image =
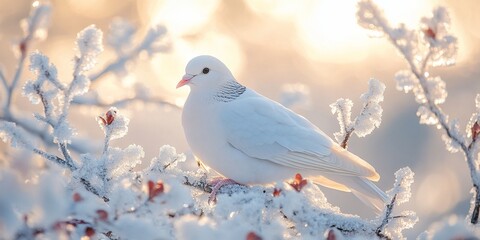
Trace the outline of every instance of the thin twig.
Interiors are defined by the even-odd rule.
[[[2,69],[0,69],[0,79],[6,91],[8,91],[8,84],[5,76]]]
[[[341,147],[345,149],[347,148],[347,144],[351,135],[354,131],[354,128],[352,128],[347,131],[346,132],[345,136],[343,140],[340,145]]]
[[[13,92],[15,89],[20,79],[23,69],[26,57],[26,49],[20,51],[21,54],[18,63],[11,85],[7,87],[7,96],[6,103],[4,107],[4,112],[8,114],[10,112],[10,108],[13,96]],[[25,48],[27,48],[28,44],[28,40],[24,40],[19,44],[24,44]]]
[[[389,204],[386,205],[386,210],[384,219],[383,219],[381,224],[377,227],[376,231],[375,231],[377,235],[379,235],[392,218],[389,216],[392,214],[396,199],[397,195],[396,193],[391,200]]]
[[[47,153],[39,149],[35,148],[33,148],[32,151],[37,154],[44,158],[57,164],[63,167],[67,168],[71,170],[75,168],[75,167],[63,159],[55,155]]]
[[[209,184],[205,181],[201,180],[202,181],[197,181],[195,180],[191,182],[187,176],[184,176],[184,177],[185,180],[183,184],[189,186],[196,188],[203,191],[207,193],[211,193],[213,188],[213,186]]]
[[[178,109],[180,107],[173,103],[167,101],[161,98],[138,97],[132,97],[130,98],[126,98],[117,100],[113,102],[104,102],[96,98],[91,99],[75,98],[74,99],[71,103],[77,105],[93,106],[102,107],[110,107],[114,106],[117,107],[121,107],[134,102],[155,103],[155,104],[164,105]]]

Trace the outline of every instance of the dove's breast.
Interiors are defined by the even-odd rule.
[[[206,164],[215,169],[215,163],[221,149],[224,148],[227,143],[225,139],[225,135],[219,125],[219,116],[218,112],[219,108],[218,104],[193,96],[189,96],[183,110],[182,117],[182,123],[186,139],[193,153],[198,157]]]
[[[294,169],[285,167],[268,161],[250,157],[241,151],[235,148],[227,141],[225,129],[222,127],[222,123],[220,117],[222,109],[230,107],[230,103],[226,102],[218,103],[213,103],[189,96],[182,113],[182,122],[187,141],[194,155],[209,167],[224,176],[243,184],[261,184],[279,181],[292,176],[296,173]]]

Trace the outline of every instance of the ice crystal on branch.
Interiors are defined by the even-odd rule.
[[[477,94],[475,100],[476,111],[473,113],[466,127],[466,131],[467,135],[468,138],[475,139],[480,133],[480,128],[480,94]]]
[[[363,101],[363,107],[361,111],[354,121],[351,120],[351,110],[353,106],[352,100],[340,98],[334,103],[330,105],[333,114],[337,114],[337,118],[339,122],[340,128],[339,132],[334,133],[337,142],[341,143],[341,147],[345,147],[350,135],[354,132],[359,137],[364,137],[372,132],[375,128],[380,126],[383,109],[380,104],[384,99],[384,95],[385,85],[376,79],[370,79],[369,83],[369,88],[367,92],[361,95],[360,99]]]
[[[377,35],[383,35],[383,29],[382,25],[387,22],[384,16],[383,12],[378,7],[367,0],[359,2],[357,6],[358,8],[357,21],[359,25],[366,29],[370,30],[372,34]]]
[[[457,52],[457,39],[449,33],[450,23],[450,18],[448,13],[446,9],[442,7],[437,7],[433,12],[431,17],[426,17],[422,18],[421,23],[423,30],[424,38],[430,47],[431,53],[431,66],[447,66],[455,64]]]
[[[447,150],[453,153],[457,152],[461,150],[461,145],[446,134],[442,134],[442,140],[445,142]],[[455,119],[450,122],[450,127],[451,131],[450,134],[455,136],[455,138],[460,139],[462,139],[462,141],[465,141],[463,134],[461,133],[459,125],[458,120]]]
[[[51,117],[54,112],[54,107],[55,107],[52,103],[54,98],[58,97],[57,93],[61,90],[65,89],[64,85],[58,81],[57,76],[57,70],[54,64],[49,61],[48,57],[41,53],[37,51],[30,55],[30,65],[29,69],[36,75],[36,79],[27,81],[23,88],[22,95],[27,96],[31,103],[37,104],[43,101],[43,103],[49,103],[46,105],[44,104],[45,110],[48,117]],[[49,83],[51,86],[45,86],[45,83]]]
[[[360,98],[363,102],[363,108],[361,112],[355,121],[355,132],[358,137],[364,137],[372,132],[374,129],[379,127],[381,123],[381,119],[383,110],[380,104],[384,99],[383,95],[385,90],[385,85],[379,81],[372,78],[369,82],[369,88],[367,93],[362,94]]]
[[[0,137],[5,143],[10,142],[11,146],[17,148],[24,148],[31,149],[33,145],[32,144],[28,139],[29,139],[27,133],[23,131],[23,129],[17,127],[15,123],[12,122],[0,121]]]
[[[441,7],[434,9],[432,16],[421,20],[421,28],[414,30],[407,29],[403,24],[397,28],[392,28],[379,9],[371,0],[362,0],[358,5],[357,17],[359,21],[359,25],[369,30],[373,28],[382,32],[405,59],[408,64],[410,73],[401,70],[396,76],[398,89],[407,92],[412,90],[419,105],[417,113],[422,124],[434,125],[444,131],[443,139],[449,151],[453,152],[461,150],[465,156],[470,172],[470,176],[475,194],[471,210],[471,224],[478,224],[480,216],[480,173],[478,169],[478,152],[475,126],[478,126],[478,115],[474,114],[467,126],[467,136],[472,136],[471,141],[460,132],[457,120],[452,120],[439,105],[445,102],[447,95],[446,85],[440,77],[430,76],[428,68],[432,66],[449,66],[455,63],[457,51],[457,39],[449,33],[450,18],[445,8]]]
[[[402,232],[406,229],[412,228],[418,221],[418,218],[415,212],[411,211],[404,211],[397,215],[394,215],[394,207],[400,205],[409,201],[411,197],[411,185],[414,181],[414,174],[410,168],[406,167],[398,170],[395,174],[396,181],[395,179],[394,187],[386,192],[390,199],[390,203],[386,207],[382,215],[379,216],[375,221],[380,226],[376,229],[377,234],[382,234],[394,239],[404,239]]]
[[[103,37],[103,33],[93,25],[90,25],[77,34],[76,47],[77,53],[75,59],[75,69],[79,69],[79,71],[87,71],[93,68],[96,64],[96,59],[99,54],[103,51],[103,46],[102,41]]]
[[[395,75],[396,85],[396,89],[400,91],[405,91],[403,92],[407,93],[411,91],[416,92],[418,91],[418,81],[410,70],[403,70],[398,72]]]
[[[25,38],[27,41],[31,39],[40,40],[44,40],[47,36],[47,28],[49,23],[51,12],[51,6],[49,1],[40,0],[32,2],[32,8],[29,17],[21,21],[21,27],[24,33]]]
[[[337,114],[337,119],[339,123],[340,127],[340,131],[335,133],[334,134],[335,138],[337,142],[341,142],[347,136],[347,132],[351,132],[353,128],[353,124],[351,120],[351,110],[353,106],[353,102],[349,99],[345,99],[341,98],[334,103],[330,105],[332,113],[333,114]]]
[[[414,174],[409,167],[405,167],[395,172],[395,180],[394,187],[386,193],[392,198],[396,195],[396,204],[400,204],[408,202],[411,197],[411,185],[413,184],[414,180]]]

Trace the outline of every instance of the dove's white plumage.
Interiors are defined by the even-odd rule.
[[[366,204],[380,210],[387,196],[371,182],[379,180],[379,175],[371,165],[355,155],[342,148],[324,133],[306,119],[275,102],[239,84],[225,65],[216,58],[209,56],[200,56],[191,60],[186,67],[186,73],[177,86],[190,85],[191,91],[183,109],[182,122],[187,140],[194,154],[210,167],[222,175],[242,184],[264,184],[281,181],[291,178],[297,173],[322,185],[344,191],[350,191]]]

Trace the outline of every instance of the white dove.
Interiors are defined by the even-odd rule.
[[[380,176],[371,165],[357,156],[342,148],[312,123],[278,103],[238,83],[228,68],[215,57],[203,55],[193,58],[186,66],[186,73],[178,84],[177,88],[188,85],[191,89],[182,114],[182,123],[187,141],[194,155],[211,168],[228,179],[220,182],[214,187],[214,194],[222,185],[236,182],[244,185],[257,184],[267,184],[292,178],[297,173],[317,184],[343,191],[351,192],[365,204],[380,212],[387,198],[384,192],[374,185],[371,181],[378,181]]]

